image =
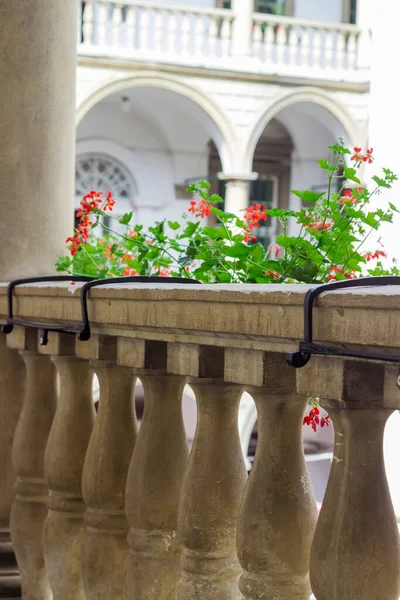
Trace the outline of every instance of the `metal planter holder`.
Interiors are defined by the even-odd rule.
[[[146,276],[118,277],[99,280],[93,277],[84,276],[51,276],[47,277],[43,277],[20,279],[14,281],[9,284],[7,292],[8,308],[8,313],[7,324],[2,329],[5,334],[11,334],[15,325],[30,328],[38,329],[40,332],[40,345],[47,345],[49,332],[57,332],[78,335],[79,341],[86,341],[90,339],[91,333],[87,302],[89,292],[92,288],[117,283],[146,283],[171,284],[175,283],[184,284],[201,284],[196,280],[187,278],[173,277]],[[42,323],[33,323],[14,318],[13,305],[13,300],[15,288],[24,284],[37,283],[73,281],[78,282],[85,282],[81,289],[80,299],[81,305],[82,323],[67,325],[45,325]]]
[[[321,285],[308,291],[304,300],[304,340],[300,342],[298,351],[290,352],[287,356],[287,363],[291,366],[297,368],[302,368],[308,363],[313,355],[338,356],[357,358],[368,360],[382,361],[396,363],[400,363],[400,357],[392,354],[369,352],[364,352],[353,350],[348,350],[333,346],[327,346],[313,342],[313,308],[315,299],[322,293],[347,288],[372,287],[396,285],[400,285],[400,277],[396,276],[386,276],[382,277],[368,277],[360,279],[340,281]]]

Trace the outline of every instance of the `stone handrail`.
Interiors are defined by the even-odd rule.
[[[286,365],[286,351],[295,350],[302,337],[305,285],[267,285],[193,286],[127,284],[90,290],[89,311],[93,336],[85,343],[68,334],[50,333],[48,345],[39,345],[37,329],[18,327],[0,338],[10,357],[0,368],[15,364],[11,359],[19,353],[24,359],[26,376],[25,398],[14,439],[13,464],[17,479],[11,521],[12,538],[22,576],[25,598],[58,598],[176,600],[256,600],[261,599],[308,600],[312,589],[317,600],[397,600],[399,593],[399,535],[385,475],[382,446],[384,424],[393,411],[400,408],[396,365],[350,358],[314,356],[305,368],[297,370]],[[330,292],[319,297],[315,307],[315,340],[358,350],[399,354],[400,345],[400,292],[396,287]],[[335,423],[335,455],[319,521],[302,449],[302,421],[309,394],[318,396]],[[33,323],[74,325],[81,322],[79,285],[37,284],[17,287],[14,303],[14,317]],[[255,399],[258,415],[258,447],[253,469],[247,478],[238,436],[237,419],[239,402],[244,389]],[[182,390],[189,381],[198,404],[198,426],[189,457],[181,412]],[[135,377],[143,381],[145,410],[138,434],[132,396]],[[100,382],[100,408],[95,418],[91,393],[91,377],[94,369]],[[0,322],[7,316],[6,285],[0,285]],[[22,365],[13,367],[15,381],[22,379]]]
[[[253,18],[253,53],[264,61],[279,66],[282,72],[294,67],[301,67],[303,75],[307,76],[307,70],[313,70],[316,77],[326,76],[328,71],[338,72],[355,71],[369,67],[371,37],[371,33],[354,25],[325,23],[271,15],[255,14]],[[320,73],[314,71],[320,69]]]
[[[294,18],[255,13],[248,23],[241,23],[239,27],[235,27],[237,16],[233,9],[211,9],[136,0],[116,1],[86,0],[83,11],[81,3],[78,17],[79,39],[78,53],[84,56],[103,56],[128,59],[151,60],[222,69],[238,69],[256,73],[275,74],[278,66],[280,75],[355,81],[365,81],[365,71],[370,65],[371,32],[352,25],[321,23]],[[247,26],[249,46],[244,48],[242,38]],[[244,59],[232,63],[231,56]]]

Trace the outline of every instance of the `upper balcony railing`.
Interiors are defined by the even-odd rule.
[[[117,1],[87,0],[84,9],[79,12],[79,54],[84,55],[157,62],[270,75],[354,82],[368,82],[370,33],[352,25],[335,25],[256,13],[248,26],[252,29],[248,48],[243,52],[243,45],[235,43],[235,36],[241,36],[240,30],[234,27],[236,16],[234,11],[225,9],[207,9],[134,0]]]
[[[85,598],[89,600],[250,600],[261,599],[308,600],[312,589],[317,600],[398,600],[400,548],[398,531],[385,474],[382,443],[386,420],[400,405],[396,366],[388,359],[400,353],[400,292],[394,287],[329,292],[319,297],[313,312],[315,340],[342,350],[386,354],[384,361],[346,356],[313,356],[307,366],[297,370],[286,363],[286,352],[296,350],[303,334],[304,285],[109,285],[91,290],[88,309],[92,325],[91,339],[81,342],[72,335],[50,332],[47,345],[29,324],[75,328],[81,323],[80,285],[46,283],[18,287],[14,299],[14,317],[26,323],[0,338],[2,353],[0,380],[12,400],[5,410],[14,411],[15,392],[26,373],[26,392],[13,443],[13,465],[17,480],[11,518],[12,538],[22,576],[23,598]],[[332,418],[335,429],[335,451],[328,485],[319,519],[305,464],[302,441],[302,420],[309,396],[318,396]],[[258,413],[258,443],[254,467],[247,477],[238,434],[238,406],[244,389],[254,398]],[[180,404],[185,382],[195,391],[198,409],[197,431],[189,456]],[[138,433],[133,398],[135,377],[142,381],[145,399],[143,419]],[[96,417],[91,394],[93,369],[100,382],[99,410]],[[0,322],[5,322],[8,312],[6,285],[0,285]],[[7,415],[1,414],[0,421],[7,424]]]

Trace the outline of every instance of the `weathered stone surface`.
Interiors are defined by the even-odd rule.
[[[135,377],[132,369],[118,366],[114,363],[105,361],[93,361],[92,364],[100,382],[100,394],[99,409],[86,455],[82,477],[83,496],[86,504],[85,522],[86,526],[81,539],[81,570],[87,600],[124,600],[124,590],[125,565],[128,553],[127,535],[129,530],[125,512],[125,490],[128,470],[137,434],[136,414],[134,407],[134,387]]]

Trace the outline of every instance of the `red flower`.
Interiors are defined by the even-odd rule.
[[[315,217],[313,222],[309,224],[303,223],[304,226],[310,229],[320,231],[330,229],[333,225],[333,220],[329,219],[324,221],[317,218],[316,219]]]
[[[193,214],[198,217],[203,218],[208,217],[211,213],[211,207],[213,203],[202,198],[198,202],[194,200],[190,201],[190,206],[188,212]]]
[[[252,241],[256,241],[255,236],[248,235],[255,229],[259,227],[260,221],[267,221],[267,207],[263,207],[259,204],[255,204],[257,205],[252,205],[245,209],[244,220],[246,223],[244,227],[244,242]]]
[[[107,193],[107,196],[103,206],[103,210],[106,211],[107,209],[111,211],[112,211],[115,204],[115,200],[114,200],[111,192],[109,190]]]
[[[278,257],[280,251],[280,247],[279,246],[275,244],[271,244],[268,249],[268,252],[276,258]]]
[[[351,190],[347,189],[343,191],[343,195],[339,200],[339,204],[343,204],[347,203],[352,204],[358,204],[360,201],[355,198]],[[357,189],[362,191],[362,187]]]
[[[131,268],[127,265],[126,265],[124,269],[123,275],[126,276],[138,276],[139,274],[136,270]]]
[[[326,425],[328,428],[330,421],[330,417],[328,416],[320,418],[319,416],[320,412],[318,407],[313,407],[309,412],[303,419],[303,425],[310,425],[315,433],[319,424],[322,428]]]
[[[342,267],[336,266],[332,266],[329,273],[328,278],[327,276],[328,281],[337,280],[337,273],[342,273],[346,279],[354,279],[358,278],[358,276],[355,271],[347,272],[344,271]]]
[[[363,255],[367,262],[368,262],[375,259],[379,259],[381,257],[387,258],[387,254],[385,251],[377,250],[374,252],[367,252]]]
[[[356,164],[358,166],[363,162],[368,162],[370,165],[374,160],[372,155],[373,153],[373,148],[367,149],[365,153],[363,153],[361,148],[358,147],[354,147],[354,153],[351,158]]]

